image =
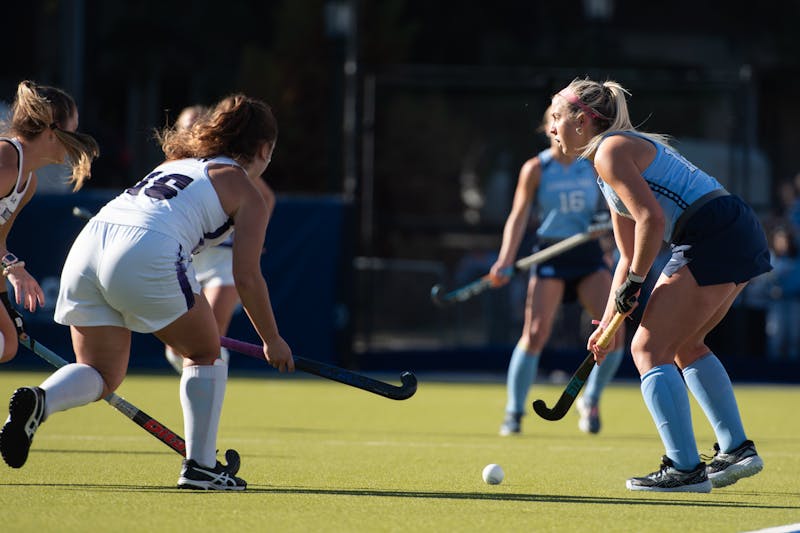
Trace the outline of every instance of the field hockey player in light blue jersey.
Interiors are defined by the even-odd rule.
[[[596,240],[592,240],[534,267],[528,285],[523,332],[512,354],[507,375],[507,404],[499,435],[506,436],[520,433],[528,392],[536,376],[540,355],[550,336],[560,303],[579,300],[590,316],[598,317],[602,315],[611,284],[611,276],[600,246]],[[490,270],[490,274],[500,286],[509,280],[503,272],[514,263],[529,217],[531,206],[535,205],[541,221],[537,231],[538,249],[544,249],[561,240],[586,231],[603,202],[596,184],[596,174],[590,162],[562,152],[550,134],[550,113],[548,109],[540,129],[548,135],[550,147],[524,163],[520,171],[511,211],[505,224],[501,249],[497,260]],[[620,342],[619,348],[610,353],[603,364],[595,367],[588,381],[584,395],[578,400],[579,428],[586,433],[598,433],[600,429],[599,404],[601,393],[618,369],[623,353]],[[625,337],[622,328],[618,333],[620,340]]]
[[[672,257],[662,271],[648,300],[631,345],[632,356],[641,377],[641,391],[666,450],[659,469],[649,475],[627,479],[626,485],[629,490],[667,492],[708,492],[714,487],[722,487],[759,472],[764,467],[752,441],[747,438],[729,376],[718,358],[705,343],[705,336],[720,322],[749,280],[772,269],[765,234],[753,210],[741,199],[728,193],[718,182],[671,148],[665,135],[639,133],[631,124],[626,99],[627,92],[619,83],[576,79],[552,98],[553,132],[564,153],[592,160],[599,175],[598,183],[611,208],[614,233],[620,255],[602,322],[587,343],[599,362],[614,345],[604,349],[596,343],[605,326],[617,312],[627,315],[634,309],[641,286],[659,251],[662,240],[672,245]],[[716,455],[708,466],[700,460],[693,430],[687,386],[703,410],[717,436]]]
[[[224,240],[234,227],[233,276],[245,310],[262,341],[262,351],[269,364],[281,371],[294,371],[292,352],[279,333],[259,263],[267,225],[267,206],[251,181],[259,179],[269,164],[277,138],[277,124],[269,105],[238,93],[223,99],[188,132],[167,128],[159,136],[166,160],[140,181],[106,204],[85,226],[72,245],[62,272],[55,321],[70,326],[76,363],[64,365],[37,387],[22,387],[15,391],[10,404],[10,416],[0,433],[0,452],[8,465],[17,468],[25,465],[33,436],[40,423],[54,413],[94,402],[116,390],[126,375],[133,332],[152,333],[192,363],[184,365],[179,387],[186,439],[186,454],[177,483],[179,488],[207,490],[245,490],[246,484],[231,465],[221,465],[216,459],[217,437],[227,378],[227,365],[220,357],[220,335],[211,309],[199,286],[190,259],[191,252]]]

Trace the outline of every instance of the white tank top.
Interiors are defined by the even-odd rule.
[[[10,194],[0,199],[0,225],[7,223],[10,218],[19,207],[21,201],[25,195],[32,180],[32,173],[28,174],[24,187],[20,192],[19,188],[23,178],[23,152],[21,144],[15,139],[3,137],[0,137],[0,140],[8,142],[14,146],[18,153],[19,158],[18,165],[18,177],[13,189]]]
[[[100,221],[144,228],[171,236],[180,242],[185,249],[196,253],[202,249],[222,242],[233,230],[233,221],[224,211],[208,175],[208,166],[215,164],[240,165],[230,158],[221,156],[207,159],[185,159],[166,162],[157,167],[141,181],[112,200],[98,212],[95,218]]]

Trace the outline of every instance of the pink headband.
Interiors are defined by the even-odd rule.
[[[577,97],[573,91],[566,88],[556,94],[566,99],[570,103],[578,107],[592,118],[597,119],[602,119],[610,121],[611,119],[603,115],[587,105]]]

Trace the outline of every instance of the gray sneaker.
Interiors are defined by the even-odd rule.
[[[714,488],[727,486],[735,483],[740,479],[755,475],[763,469],[763,461],[757,453],[754,443],[750,440],[746,440],[737,448],[727,453],[721,452],[718,442],[714,444],[715,453],[711,461],[706,468],[707,474]]]
[[[669,492],[690,492],[707,493],[711,491],[712,485],[707,475],[705,463],[700,463],[692,470],[687,472],[676,469],[673,462],[667,456],[663,456],[661,465],[659,470],[643,477],[635,477],[627,480],[626,486],[629,490],[636,491]]]
[[[521,432],[521,423],[522,413],[507,413],[505,418],[500,428],[499,433],[500,436],[508,436],[518,434]]]
[[[576,406],[579,416],[578,428],[585,433],[597,434],[600,431],[601,425],[599,414],[599,407],[596,405],[590,405],[583,396],[576,401]]]

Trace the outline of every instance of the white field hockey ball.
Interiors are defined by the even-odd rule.
[[[497,464],[489,464],[485,466],[482,472],[482,478],[487,484],[494,485],[500,484],[504,478],[504,472],[501,466]]]

